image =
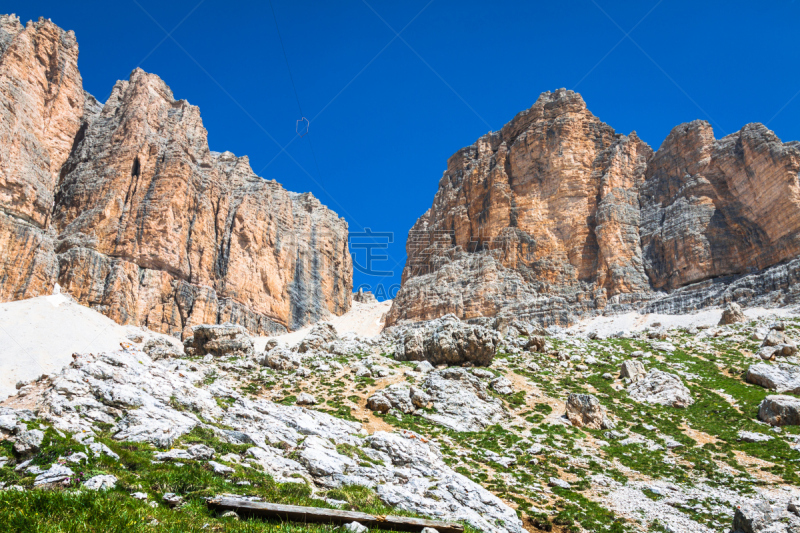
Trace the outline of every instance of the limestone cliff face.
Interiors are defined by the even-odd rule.
[[[386,322],[429,319],[451,312],[463,318],[499,315],[524,316],[545,323],[569,324],[581,315],[649,308],[681,312],[733,299],[758,297],[759,289],[730,294],[717,283],[702,285],[707,280],[727,280],[759,271],[800,255],[800,143],[783,143],[761,124],[750,124],[737,133],[715,141],[711,127],[702,120],[676,127],[656,154],[634,134],[622,136],[591,114],[578,94],[563,90],[542,94],[532,108],[520,114],[498,132],[488,134],[450,158],[432,206],[410,230],[402,285]],[[767,281],[768,276],[741,283],[773,292],[791,288],[786,283]],[[794,280],[796,267],[772,275],[773,280]]]
[[[52,280],[57,271],[54,264],[48,257],[53,251],[46,235],[61,167],[68,157],[74,138],[80,127],[85,100],[81,78],[77,67],[78,47],[73,33],[63,31],[50,21],[44,19],[22,26],[17,17],[2,15],[0,19],[0,251],[0,300],[15,299],[33,296],[52,289]]]
[[[518,115],[500,131],[491,133],[451,157],[431,209],[419,219],[410,232],[407,248],[409,259],[404,271],[403,284],[389,317],[391,322],[403,319],[428,319],[451,311],[465,318],[498,314],[511,304],[547,293],[588,302],[620,294],[650,290],[640,249],[638,189],[644,179],[646,163],[653,151],[634,134],[622,136],[589,112],[580,95],[564,90],[543,94],[532,108]]]
[[[0,242],[28,253],[6,260],[0,280],[4,300],[49,292],[56,281],[80,302],[93,306],[120,323],[145,325],[157,331],[179,333],[201,323],[235,322],[260,333],[291,330],[330,314],[341,314],[349,309],[352,291],[352,263],[347,247],[347,223],[309,194],[294,194],[253,174],[246,157],[210,152],[198,108],[175,98],[162,79],[137,69],[127,81],[119,81],[103,107],[83,93],[76,65],[77,49],[73,38],[50,23],[39,22],[49,33],[35,36],[39,47],[65,56],[48,61],[73,76],[71,85],[60,83],[72,92],[56,113],[45,96],[32,102],[36,91],[3,92],[4,103],[26,107],[26,134],[4,131],[3,147],[19,145],[29,151],[8,164],[1,160],[0,191],[10,190],[0,201],[9,222],[0,227]],[[42,63],[38,56],[8,55],[26,31],[10,22],[4,23],[15,31],[0,62],[0,74],[9,71],[8,86]],[[54,116],[64,123],[56,135],[41,127],[53,128]],[[73,45],[63,53],[51,40]],[[5,183],[20,183],[17,191]]]
[[[648,272],[655,289],[673,289],[710,278],[759,270],[800,255],[800,184],[797,179],[800,168],[800,151],[797,143],[783,143],[762,124],[751,124],[734,134],[715,141],[711,126],[702,120],[675,127],[649,163],[644,184],[641,189],[642,245]]]

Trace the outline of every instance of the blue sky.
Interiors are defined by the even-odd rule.
[[[400,281],[408,229],[430,205],[449,155],[491,130],[497,130],[518,112],[531,106],[541,92],[564,87],[581,92],[591,112],[623,134],[635,131],[656,150],[673,126],[696,119],[709,120],[718,138],[752,122],[764,122],[785,141],[800,139],[800,48],[797,44],[800,7],[795,1],[650,1],[570,0],[559,2],[412,0],[272,1],[304,116],[312,119],[309,136],[291,142],[300,113],[268,1],[251,2],[134,0],[76,2],[27,0],[7,3],[4,11],[16,12],[25,21],[43,16],[76,33],[81,48],[79,64],[86,89],[104,102],[116,80],[125,79],[137,65],[164,78],[176,96],[200,107],[212,150],[248,155],[255,172],[296,192],[310,191],[347,220],[352,231],[394,232],[394,241],[384,253],[390,258],[372,266],[394,275],[376,278],[355,272],[355,285],[381,283],[386,290]],[[363,264],[364,250],[357,250],[353,259]]]

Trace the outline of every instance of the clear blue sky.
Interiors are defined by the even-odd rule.
[[[559,2],[412,0],[403,1],[367,0],[302,1],[272,0],[304,114],[313,120],[308,138],[297,140],[283,154],[270,135],[282,146],[293,139],[299,112],[268,1],[173,0],[63,1],[7,1],[4,11],[15,12],[25,21],[43,16],[76,33],[81,48],[79,63],[86,89],[104,102],[116,80],[125,79],[137,65],[164,78],[176,96],[200,107],[212,150],[248,155],[255,172],[296,192],[310,191],[347,220],[353,233],[364,228],[396,234],[387,260],[373,266],[395,274],[382,280],[355,272],[355,284],[399,283],[405,257],[404,244],[409,227],[430,206],[448,156],[532,105],[541,92],[564,87],[580,91],[593,113],[623,134],[635,131],[656,150],[676,124],[696,119],[708,119],[719,138],[751,122],[764,122],[785,141],[800,139],[800,51],[798,26],[800,7],[795,1],[650,1],[570,0]],[[353,257],[363,263],[363,250]]]

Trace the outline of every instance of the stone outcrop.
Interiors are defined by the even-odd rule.
[[[632,383],[628,388],[629,395],[634,401],[683,408],[693,405],[694,401],[689,390],[679,376],[655,369],[652,369],[642,378]]]
[[[800,398],[786,395],[772,395],[767,397],[759,404],[758,419],[773,426],[796,425],[800,425]]]
[[[465,324],[454,316],[450,315],[429,322],[422,327],[409,329],[398,333],[398,345],[395,351],[395,358],[400,361],[427,361],[434,365],[458,365],[469,364],[477,366],[487,366],[491,364],[500,342],[501,337],[497,332],[478,325]]]
[[[579,427],[585,427],[593,429],[614,429],[615,425],[608,418],[605,410],[600,402],[595,396],[588,394],[570,394],[567,400],[565,415],[574,426]]]
[[[774,364],[758,363],[749,367],[745,377],[746,381],[777,392],[782,393],[788,392],[794,394],[800,394],[800,369],[797,365],[784,363]]]
[[[1,17],[0,22],[0,111],[3,115],[0,136],[5,155],[0,161],[0,244],[4,252],[0,274],[0,299],[9,300],[50,293],[56,281],[81,303],[89,305],[121,323],[143,325],[160,332],[187,335],[191,325],[235,322],[256,333],[279,333],[348,310],[352,297],[352,263],[347,247],[347,223],[309,194],[296,194],[254,174],[246,157],[210,151],[198,108],[176,98],[162,80],[137,68],[127,81],[118,81],[104,106],[84,93],[78,68],[75,36],[42,19],[23,28],[15,17]]]
[[[57,262],[53,260],[53,243],[48,230],[61,169],[68,157],[75,138],[81,127],[85,106],[92,107],[93,99],[84,93],[80,74],[77,67],[78,47],[74,32],[65,32],[49,21],[42,18],[23,26],[16,16],[0,15],[0,172],[0,251],[0,300],[20,299],[50,293],[58,272]]]
[[[681,313],[712,305],[778,305],[796,302],[800,245],[800,143],[783,143],[763,125],[752,124],[717,141],[708,122],[697,121],[675,127],[656,153],[633,133],[622,136],[590,113],[579,94],[563,90],[542,94],[532,108],[521,113],[499,131],[489,133],[451,157],[431,207],[410,230],[402,286],[387,317],[387,324],[431,319],[451,312],[463,320],[479,316],[506,316],[568,326],[584,315],[631,311]]]

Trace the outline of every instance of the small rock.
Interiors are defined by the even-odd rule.
[[[566,403],[566,416],[575,427],[587,427],[591,429],[614,429],[614,425],[607,417],[605,410],[599,401],[595,396],[587,394],[570,394]]]
[[[68,481],[74,474],[72,470],[65,466],[57,464],[53,464],[48,470],[37,475],[34,481],[34,486],[48,485]]]
[[[317,402],[314,396],[308,393],[301,393],[297,396],[296,403],[298,405],[315,405]]]
[[[217,462],[213,461],[209,461],[208,464],[212,467],[215,474],[222,475],[226,475],[235,472],[235,469]]]
[[[343,526],[343,529],[351,533],[365,533],[368,531],[367,527],[359,523],[354,521]]]
[[[766,435],[758,433],[741,430],[738,433],[739,440],[750,443],[765,442],[773,439],[773,437]]]
[[[492,389],[499,394],[504,395],[508,395],[513,393],[514,391],[512,382],[504,376],[500,376],[492,380],[490,383]]]
[[[430,362],[426,361],[421,361],[416,365],[415,369],[416,371],[424,374],[430,372],[435,369],[434,368],[434,367]]]
[[[175,507],[183,503],[183,498],[175,493],[165,493],[162,498],[165,503],[171,507]]]
[[[86,480],[83,484],[84,489],[96,491],[112,489],[116,486],[117,478],[112,475],[97,475]]]
[[[146,493],[142,492],[135,492],[131,494],[131,497],[138,500],[146,500],[148,499],[148,495]]]
[[[482,368],[475,368],[472,370],[472,374],[479,378],[486,379],[495,378],[494,374],[490,371],[486,369]]]
[[[560,478],[550,477],[548,480],[548,485],[565,489],[571,489],[571,485],[567,481],[559,479]]]
[[[642,379],[646,376],[645,367],[641,361],[635,360],[628,360],[623,362],[620,368],[620,378],[629,378],[633,383]]]
[[[740,306],[734,302],[730,302],[724,309],[718,325],[727,325],[736,323],[745,322],[746,318]]]
[[[39,451],[45,434],[40,430],[36,430],[25,431],[19,434],[13,448],[14,452],[21,455],[28,455]]]
[[[220,514],[221,518],[232,518],[235,520],[239,520],[239,515],[234,511],[230,510]]]

